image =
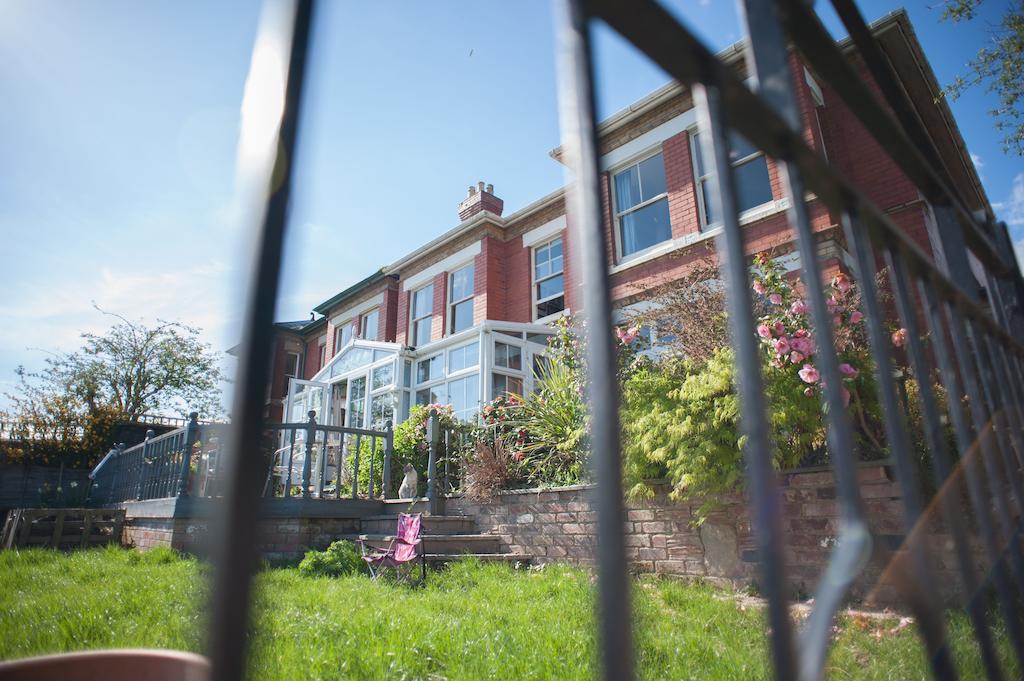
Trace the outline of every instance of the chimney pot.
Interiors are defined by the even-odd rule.
[[[503,210],[503,201],[493,194],[494,188],[492,184],[488,184],[480,180],[475,186],[469,186],[466,198],[458,205],[458,213],[461,221],[465,221],[482,212],[488,212],[500,216]]]

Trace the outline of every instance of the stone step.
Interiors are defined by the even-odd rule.
[[[433,554],[455,555],[466,554],[497,554],[499,550],[499,538],[491,535],[473,534],[424,534],[422,540],[426,551]],[[386,534],[365,534],[361,535],[352,535],[339,537],[351,541],[362,537],[378,544],[385,544],[391,540],[392,535]]]
[[[385,510],[389,513],[429,513],[429,499],[424,497],[413,499],[389,499],[383,500]]]
[[[437,565],[454,562],[460,560],[474,558],[482,562],[495,562],[518,563],[525,565],[529,565],[533,557],[524,554],[508,553],[480,553],[454,554],[448,554],[426,553],[426,561],[432,565]]]
[[[426,534],[438,535],[455,534],[476,534],[476,525],[474,519],[467,516],[452,516],[446,515],[440,516],[422,515],[423,528]],[[364,517],[361,521],[361,528],[363,533],[372,534],[394,534],[397,528],[398,514],[393,515],[379,515]]]

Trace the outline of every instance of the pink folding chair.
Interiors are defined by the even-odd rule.
[[[367,564],[374,581],[389,567],[395,570],[396,580],[400,581],[406,577],[400,568],[405,565],[411,565],[419,556],[422,570],[422,581],[426,579],[426,565],[421,534],[422,522],[421,514],[403,514],[399,515],[395,536],[376,540],[377,544],[368,535],[361,535],[358,540],[362,551],[362,558]]]

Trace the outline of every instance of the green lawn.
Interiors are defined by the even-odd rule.
[[[425,589],[370,582],[365,576],[338,579],[302,577],[295,569],[269,569],[258,577],[257,623],[251,659],[255,678],[526,679],[568,678],[591,679],[594,665],[593,588],[588,573],[563,566],[527,571],[503,566],[463,563],[431,576]],[[50,652],[109,647],[153,647],[200,650],[203,625],[202,591],[207,570],[203,564],[162,550],[143,554],[112,548],[64,555],[44,550],[0,552],[0,660]],[[710,587],[656,579],[639,579],[634,600],[639,670],[645,679],[745,679],[766,676],[765,628],[759,609],[742,605],[730,594]],[[847,618],[841,623],[831,662],[830,678],[901,679],[928,678],[913,626],[897,630],[897,619],[881,621]],[[950,628],[963,679],[983,677],[965,617],[953,616]]]

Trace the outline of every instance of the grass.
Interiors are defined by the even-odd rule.
[[[251,661],[254,678],[279,679],[348,678],[439,679],[592,679],[596,649],[592,613],[593,585],[587,571],[552,565],[543,570],[515,570],[507,566],[459,563],[440,574],[431,574],[424,589],[369,581],[366,577],[312,578],[290,568],[268,569],[259,575]],[[66,555],[44,550],[0,552],[0,660],[51,652],[110,647],[155,647],[200,651],[203,626],[203,593],[208,571],[205,565],[160,549],[142,554],[111,547]],[[768,676],[762,611],[710,586],[648,578],[638,580],[634,597],[637,661],[641,676],[650,679],[744,679]],[[900,628],[897,619],[846,617],[840,623],[830,662],[829,678],[898,679],[929,678],[914,626]],[[966,618],[956,613],[950,620],[950,636],[963,679],[984,676]],[[1005,660],[1008,654],[1003,631],[996,631]]]

